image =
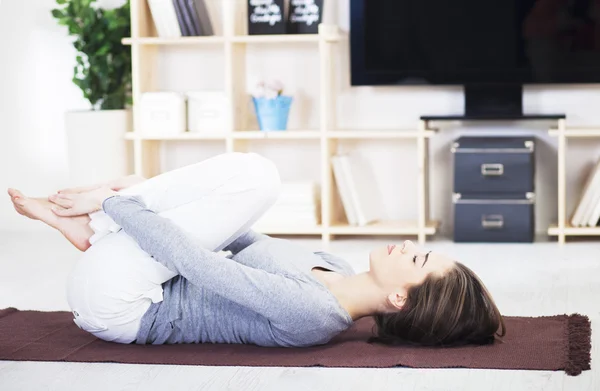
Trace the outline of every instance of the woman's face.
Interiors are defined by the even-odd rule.
[[[447,257],[438,253],[427,251],[419,251],[411,241],[406,241],[398,245],[391,245],[373,250],[370,254],[370,272],[379,287],[386,292],[397,292],[401,295],[405,293],[411,286],[421,284],[430,273],[436,273],[442,275],[454,266],[454,261]]]

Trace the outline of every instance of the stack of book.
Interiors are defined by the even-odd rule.
[[[570,222],[573,227],[593,227],[597,226],[600,219],[600,160],[599,160],[589,175],[584,186],[582,194],[573,214]]]
[[[269,231],[273,228],[286,228],[316,227],[319,223],[319,188],[317,184],[312,182],[288,182],[282,184],[279,198],[275,203],[254,225],[254,229],[265,231]]]
[[[216,20],[218,13],[218,8],[219,4],[211,2],[213,0],[147,0],[159,38],[178,38],[184,36],[204,36],[215,35],[215,27],[212,21]]]
[[[383,214],[382,207],[383,203],[380,191],[374,177],[374,173],[369,163],[358,154],[339,154],[332,157],[332,163],[335,179],[339,193],[349,225],[356,226],[364,226],[380,220]]]

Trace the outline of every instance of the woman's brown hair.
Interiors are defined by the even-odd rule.
[[[494,342],[496,335],[502,337],[506,332],[502,316],[485,286],[472,270],[457,261],[454,267],[442,275],[430,274],[422,284],[411,287],[408,291],[406,301],[402,309],[395,313],[374,315],[377,328],[376,337],[371,338],[369,342],[378,342],[391,345],[406,344],[429,346],[452,346],[470,344],[488,344]]]

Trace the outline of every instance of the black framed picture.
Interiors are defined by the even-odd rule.
[[[285,34],[286,30],[284,0],[248,0],[248,34],[252,35],[271,34]]]
[[[290,7],[288,19],[288,29],[289,33],[298,34],[313,34],[318,33],[318,26],[322,20],[324,0],[290,0]]]

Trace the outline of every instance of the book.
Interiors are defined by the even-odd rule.
[[[148,3],[153,20],[159,37],[164,38],[177,38],[182,36],[182,31],[178,21],[177,13],[174,4],[172,0],[148,0]]]
[[[343,156],[336,156],[331,157],[334,176],[337,186],[338,191],[349,225],[358,225],[355,208],[353,201],[350,196],[350,191],[348,187],[348,183],[342,161]]]
[[[600,176],[596,170],[593,178],[592,183],[589,190],[590,195],[589,196],[589,200],[584,210],[582,220],[578,226],[587,226],[589,221],[592,219],[592,215],[594,211],[597,201],[600,197]]]
[[[206,0],[205,3],[207,10],[207,14],[211,22],[212,31],[214,35],[221,36],[223,35],[223,12],[234,14],[235,12],[236,2],[217,0]]]
[[[172,0],[174,5],[179,25],[183,36],[190,36],[195,35],[189,29],[186,23],[184,15],[185,8],[184,4],[182,4],[180,0]]]
[[[214,30],[212,24],[211,19],[205,0],[188,0],[188,5],[191,14],[194,21],[194,24],[198,26],[198,35],[206,35],[204,36],[214,35]]]
[[[190,8],[190,4],[191,0],[176,0],[179,2],[182,9],[183,10],[184,22],[186,24],[187,28],[190,32],[191,36],[199,36],[203,35],[202,32],[201,27],[198,21],[194,9]]]
[[[591,227],[596,227],[600,218],[600,164],[596,166],[593,182],[591,186],[592,190],[592,194],[590,198],[590,204],[584,216],[583,225]]]
[[[592,204],[593,208],[590,217],[587,221],[587,226],[592,227],[593,227],[597,226],[600,219],[600,197],[597,197],[593,203]],[[600,192],[597,194],[600,195]]]
[[[380,190],[375,180],[373,171],[370,164],[357,154],[343,154],[332,157],[332,164],[334,168],[334,174],[344,209],[350,225],[364,226],[381,219],[382,215],[382,200]]]
[[[343,161],[350,179],[349,185],[351,196],[355,204],[358,223],[359,226],[364,226],[376,221],[380,220],[382,213],[381,214],[382,200],[370,163],[357,154],[351,154]]]
[[[600,188],[600,158],[595,166],[591,171],[587,178],[582,190],[581,196],[579,201],[571,218],[571,225],[574,227],[585,225],[590,218],[594,207],[592,206],[594,195],[594,188]]]

